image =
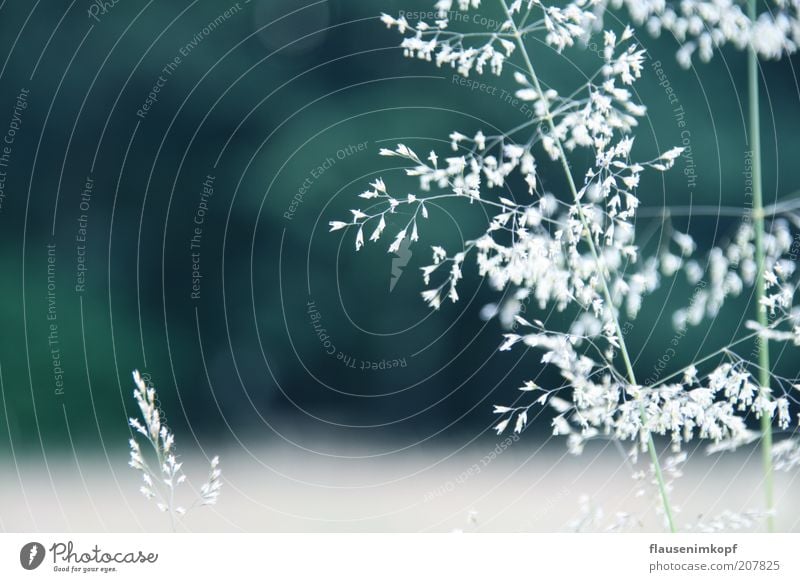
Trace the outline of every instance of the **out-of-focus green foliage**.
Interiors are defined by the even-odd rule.
[[[480,307],[498,297],[469,270],[464,288],[475,296],[431,314],[420,301],[418,267],[428,262],[431,242],[456,241],[481,233],[481,215],[458,205],[437,209],[391,291],[393,257],[372,244],[355,256],[351,236],[327,233],[327,221],[344,216],[371,179],[381,175],[403,181],[389,159],[378,157],[378,149],[402,141],[423,151],[450,148],[445,138],[454,128],[466,134],[488,126],[504,131],[524,121],[519,110],[496,96],[468,90],[453,81],[453,72],[402,58],[398,37],[374,18],[377,12],[428,9],[430,2],[324,2],[279,19],[302,4],[288,1],[135,3],[122,1],[94,20],[81,2],[64,15],[65,3],[9,1],[0,9],[0,132],[5,133],[22,88],[31,92],[13,145],[0,216],[0,365],[3,369],[0,449],[52,447],[107,439],[123,442],[134,367],[152,374],[172,426],[190,426],[198,440],[207,434],[248,439],[302,438],[303,431],[327,431],[346,438],[411,430],[439,436],[490,425],[492,402],[507,399],[524,380],[542,373],[539,383],[558,380],[529,352],[495,353],[502,331],[497,322],[479,320]],[[649,109],[634,148],[643,159],[676,145],[689,145],[692,154],[664,176],[652,176],[639,188],[644,210],[638,226],[652,252],[660,244],[659,210],[675,206],[674,226],[688,230],[706,247],[730,233],[731,217],[680,215],[679,206],[745,206],[742,172],[746,140],[743,115],[745,67],[742,53],[731,52],[687,72],[675,64],[673,40],[641,37],[651,59],[635,91]],[[765,192],[768,204],[800,187],[793,157],[799,145],[798,87],[789,61],[764,65]],[[656,293],[629,331],[638,372],[647,377],[674,333],[669,314],[687,301],[692,291],[681,281]],[[743,297],[709,328],[689,330],[669,367],[674,368],[729,341],[740,329],[749,298]],[[597,63],[592,51],[571,50],[560,56],[543,46],[531,50],[546,83],[565,91]],[[541,163],[542,179],[556,194],[562,186],[557,167]],[[789,356],[778,355],[777,367],[789,376],[798,373]],[[48,246],[55,244],[54,266],[48,282]],[[199,299],[193,297],[193,272],[201,273]],[[485,81],[511,90],[509,76]],[[147,112],[142,109],[154,87],[159,89]],[[214,195],[202,197],[210,175]],[[88,177],[94,186],[82,207]],[[651,63],[659,61],[664,73],[660,78]],[[199,250],[190,244],[199,227]],[[302,187],[302,202],[291,204]]]

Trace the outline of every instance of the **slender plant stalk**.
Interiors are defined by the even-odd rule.
[[[547,102],[543,99],[545,118],[558,150],[560,161],[568,182],[582,224],[586,234],[585,238],[590,249],[597,268],[604,298],[608,307],[620,345],[620,349],[626,368],[629,380],[633,386],[637,383],[623,334],[614,307],[607,281],[606,271],[595,245],[579,199],[578,192],[560,140],[557,136],[554,122]],[[648,433],[647,446],[655,474],[663,507],[670,531],[675,534],[676,528],[674,518],[660,464],[658,456],[652,436]],[[521,53],[534,87],[538,94],[544,94],[529,56],[521,34],[508,8],[506,0],[499,0],[502,6],[506,16],[512,27],[511,32]],[[644,421],[644,409],[642,405],[641,412]]]
[[[748,50],[748,90],[749,112],[749,139],[752,158],[753,206],[753,216],[755,235],[757,274],[755,282],[755,292],[757,319],[762,328],[766,328],[768,324],[766,308],[761,302],[765,292],[764,283],[765,257],[764,244],[765,218],[763,203],[761,166],[760,124],[758,56],[752,44]],[[767,522],[767,531],[774,532],[774,487],[772,453],[772,417],[764,413],[761,418],[761,439],[766,509],[768,513]],[[762,336],[757,343],[759,354],[759,382],[762,390],[768,394],[770,390],[770,366],[769,341]],[[748,0],[748,17],[755,23],[757,15],[757,0]]]

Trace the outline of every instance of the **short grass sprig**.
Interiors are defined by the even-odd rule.
[[[222,485],[218,455],[211,460],[208,480],[200,487],[200,496],[187,508],[176,503],[176,489],[187,480],[175,451],[175,439],[173,434],[165,424],[157,402],[157,394],[155,388],[147,384],[138,371],[134,371],[133,376],[135,387],[134,394],[142,419],[129,417],[129,425],[135,432],[129,441],[130,453],[129,466],[141,473],[143,483],[139,490],[146,499],[154,500],[159,511],[169,513],[171,526],[174,532],[178,520],[194,507],[215,504],[218,499]],[[148,455],[142,449],[137,439],[137,433],[148,443],[152,453]],[[145,458],[149,456],[153,458],[149,464]]]

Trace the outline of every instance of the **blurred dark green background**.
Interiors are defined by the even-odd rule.
[[[2,369],[1,451],[69,447],[69,439],[96,450],[125,445],[127,416],[133,413],[130,373],[135,367],[152,376],[173,429],[197,439],[236,439],[244,443],[286,440],[323,449],[328,440],[390,439],[417,443],[485,431],[492,424],[491,404],[512,402],[523,380],[558,381],[531,352],[496,353],[502,330],[497,322],[479,320],[480,307],[498,297],[469,270],[461,291],[463,301],[431,314],[421,301],[418,268],[430,261],[429,245],[473,237],[481,232],[482,216],[476,209],[454,204],[434,211],[393,290],[388,241],[354,254],[353,234],[327,233],[327,221],[346,216],[369,181],[381,176],[400,190],[414,187],[378,150],[401,141],[425,153],[436,146],[445,155],[449,132],[503,131],[525,121],[519,111],[493,97],[453,84],[451,71],[401,57],[398,35],[376,20],[377,13],[429,9],[431,1],[239,2],[121,1],[103,13],[90,2],[8,0],[0,10],[0,133],[10,126],[20,90],[30,91],[13,144],[0,214],[0,365]],[[636,137],[636,157],[646,160],[688,138],[697,175],[696,188],[687,188],[686,159],[666,176],[649,176],[640,189],[645,214],[657,215],[663,205],[744,205],[745,71],[743,54],[729,50],[691,71],[680,70],[674,59],[675,41],[641,36],[652,61],[659,61],[685,112],[686,128],[678,127],[673,109],[649,62],[635,89],[650,111]],[[790,60],[764,65],[763,134],[767,204],[800,188],[795,161],[800,143],[797,80]],[[640,376],[647,376],[673,334],[670,313],[687,302],[691,290],[680,281],[651,297],[630,333]],[[571,50],[561,56],[534,42],[531,55],[545,82],[566,92],[599,63],[591,51]],[[707,354],[740,333],[749,298],[743,296],[709,327],[682,339],[673,366],[687,365],[698,352]],[[673,219],[707,247],[730,233],[731,218],[700,215]],[[214,176],[197,250],[190,248],[207,176]],[[658,220],[642,216],[639,227],[652,251],[662,244]],[[78,279],[81,214],[86,226],[85,289],[76,291]],[[557,194],[562,185],[558,167],[541,162],[542,180]],[[335,351],[331,355],[312,327],[310,300]],[[785,375],[796,376],[797,364],[784,356],[777,364]],[[52,287],[48,296],[48,245],[55,245]],[[513,89],[510,64],[504,76],[487,82]],[[94,182],[88,206],[80,207],[87,177]],[[193,270],[201,274],[199,299],[192,298]],[[137,116],[155,86],[159,90],[149,110]],[[63,375],[63,391],[55,383],[54,354]],[[479,14],[500,18],[489,0]],[[293,197],[305,183],[303,202],[291,208]]]

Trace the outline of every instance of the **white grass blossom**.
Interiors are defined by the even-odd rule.
[[[601,0],[596,7],[600,16],[608,6],[626,7],[637,24],[645,23],[651,34],[657,36],[665,29],[681,44],[676,56],[681,66],[688,69],[696,52],[703,61],[710,60],[715,50],[728,45],[747,51],[748,133],[754,144],[747,164],[753,168],[751,184],[753,202],[752,213],[745,217],[734,244],[725,249],[715,248],[710,255],[711,289],[698,298],[702,300],[688,310],[676,314],[679,328],[702,319],[703,312],[717,312],[727,294],[738,294],[743,283],[754,283],[755,313],[756,321],[747,321],[747,327],[754,331],[757,341],[751,359],[756,360],[760,387],[759,398],[770,400],[773,382],[783,389],[787,397],[779,397],[776,404],[779,428],[789,428],[788,393],[783,386],[784,380],[773,374],[770,356],[770,342],[790,342],[800,346],[800,328],[792,301],[798,283],[791,281],[796,250],[790,251],[791,262],[780,259],[774,248],[770,249],[771,232],[767,228],[767,221],[785,211],[797,226],[797,217],[790,212],[798,200],[784,200],[765,209],[761,176],[762,156],[760,141],[760,98],[759,59],[776,60],[796,53],[800,37],[800,0]],[[761,417],[761,443],[763,463],[767,529],[774,532],[773,427],[772,418],[763,413]],[[736,272],[739,261],[736,252],[741,250],[745,256],[741,272]],[[692,277],[697,277],[702,269],[691,263]],[[786,231],[778,226],[778,235]],[[679,267],[673,260],[671,269]]]
[[[792,423],[787,395],[759,385],[748,361],[729,347],[688,365],[679,373],[642,386],[636,381],[620,323],[636,317],[646,297],[659,287],[663,278],[682,272],[693,285],[707,273],[708,280],[689,306],[674,316],[679,328],[716,315],[727,299],[754,282],[756,270],[752,228],[745,223],[729,244],[711,250],[705,267],[695,258],[696,244],[689,234],[672,231],[670,242],[656,257],[641,258],[636,238],[637,190],[644,172],[669,170],[684,151],[677,146],[646,162],[634,159],[634,131],[646,108],[635,99],[631,86],[641,75],[645,52],[632,41],[633,30],[603,32],[603,63],[582,87],[565,92],[542,86],[523,41],[537,34],[561,52],[590,34],[596,10],[606,4],[578,0],[557,8],[536,0],[501,3],[509,18],[496,33],[472,36],[451,31],[444,15],[435,25],[413,24],[384,15],[385,24],[414,35],[403,40],[406,55],[456,67],[463,76],[490,63],[492,72],[501,74],[503,61],[516,51],[501,40],[512,39],[526,66],[513,75],[518,97],[532,106],[532,120],[503,133],[453,131],[449,136],[451,151],[422,153],[406,143],[379,152],[405,164],[405,173],[419,181],[417,193],[402,193],[380,178],[359,196],[369,204],[367,209],[352,210],[347,220],[330,221],[331,230],[356,229],[355,248],[383,243],[391,254],[405,241],[417,242],[430,219],[429,208],[450,199],[481,207],[489,217],[484,230],[453,251],[434,243],[429,265],[422,267],[423,300],[434,309],[459,300],[459,286],[469,259],[495,290],[508,292],[510,300],[483,309],[483,318],[497,317],[518,329],[505,335],[500,351],[519,345],[538,350],[542,363],[558,370],[563,382],[543,388],[529,381],[520,389],[529,403],[494,407],[496,433],[524,431],[532,406],[547,406],[553,411],[552,433],[565,437],[570,451],[579,455],[589,439],[606,438],[633,443],[632,451],[650,451],[652,481],[656,483],[665,519],[672,531],[676,529],[668,500],[671,479],[678,476],[683,445],[699,438],[722,451],[754,440],[747,418],[767,418],[786,430]],[[767,241],[767,308],[777,317],[767,328],[753,333],[796,341],[800,331],[792,303],[794,264],[782,258],[793,247],[787,221],[776,220]],[[523,304],[575,314],[574,322],[565,329],[552,329],[536,318],[521,317]],[[666,2],[625,1],[637,22],[661,15],[671,22]],[[546,189],[538,174],[546,164],[563,170],[569,187]],[[678,457],[668,459],[663,472],[653,446],[653,434],[669,438]],[[692,7],[683,36],[700,37],[703,19],[692,12],[711,2],[681,2]],[[478,2],[459,2],[459,10],[475,8]],[[445,13],[453,2],[439,2],[436,6]]]
[[[687,525],[686,532],[712,533],[739,532],[755,531],[763,524],[767,516],[766,512],[758,510],[752,510],[737,512],[729,510],[725,510],[719,514],[709,518],[700,516],[695,523]]]
[[[757,270],[755,236],[755,229],[750,221],[744,220],[732,236],[710,250],[703,260],[691,259],[679,266],[691,286],[703,280],[705,285],[694,293],[691,305],[677,311],[674,316],[674,323],[679,329],[687,325],[697,325],[718,315],[727,299],[739,296],[745,289],[754,287]],[[772,326],[761,331],[775,341],[791,341],[800,345],[799,339],[794,329],[800,322],[798,311],[793,308],[793,299],[798,283],[796,270],[797,238],[799,233],[792,230],[793,215],[774,217],[764,235],[765,261],[765,290],[764,305],[772,316],[783,315],[791,331],[781,334]],[[754,328],[756,322],[750,322],[749,327]]]
[[[796,53],[800,39],[800,0],[769,0],[753,21],[748,15],[744,0],[601,0],[596,7],[597,14],[601,14],[608,8],[618,9],[624,7],[637,25],[644,25],[653,36],[659,36],[663,31],[672,35],[681,45],[676,55],[679,63],[686,68],[690,67],[695,54],[705,63],[712,58],[714,51],[726,45],[742,50],[751,46],[762,59],[777,59]]]
[[[576,40],[586,37],[595,16],[593,9],[594,0],[573,0],[562,6],[547,5],[539,0],[518,0],[511,3],[508,9],[509,16],[524,14],[524,26],[516,27],[512,20],[506,20],[495,30],[464,33],[451,31],[448,12],[455,7],[452,1],[436,2],[439,18],[433,22],[410,23],[403,17],[396,18],[386,14],[381,14],[381,20],[390,28],[394,27],[402,34],[413,33],[404,39],[401,45],[406,56],[436,63],[438,67],[449,66],[465,77],[474,71],[482,75],[488,66],[490,72],[500,76],[505,61],[516,49],[513,30],[523,35],[542,34],[546,43],[560,51],[575,44]],[[479,8],[480,1],[458,1],[457,8],[462,11]]]
[[[138,371],[134,371],[133,376],[135,387],[134,394],[142,419],[129,418],[129,425],[135,432],[129,441],[130,453],[129,466],[141,473],[143,483],[139,490],[144,497],[155,502],[159,510],[169,514],[174,528],[176,518],[184,515],[195,506],[216,504],[222,484],[219,466],[219,458],[215,456],[211,461],[208,479],[200,488],[200,494],[193,504],[187,507],[177,504],[175,495],[178,487],[186,481],[186,476],[175,452],[175,442],[174,435],[164,423],[158,404],[155,388],[148,385]],[[149,445],[144,453],[141,447],[136,432]]]
[[[796,438],[787,438],[773,445],[772,452],[776,470],[789,472],[797,470],[800,466],[800,439]]]

